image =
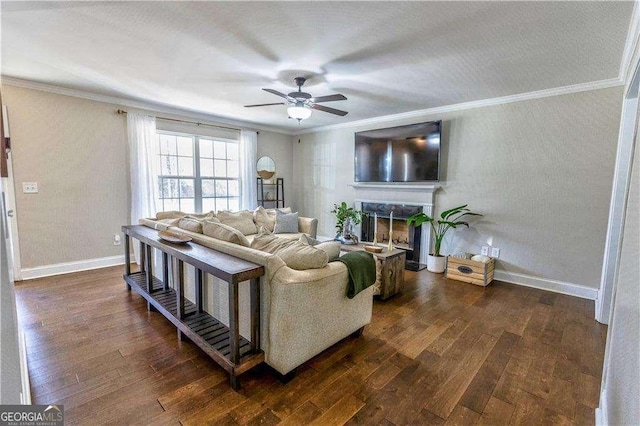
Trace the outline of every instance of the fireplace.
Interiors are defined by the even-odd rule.
[[[423,206],[419,205],[396,204],[369,202],[361,202],[361,210],[368,213],[361,226],[361,240],[371,242],[374,237],[375,217],[377,216],[378,225],[377,242],[383,245],[387,245],[390,237],[389,233],[391,212],[393,212],[393,229],[392,242],[395,247],[406,251],[406,260],[405,269],[416,270],[424,269],[425,265],[420,262],[422,249],[422,227],[407,226],[406,218],[423,211]]]
[[[422,265],[426,265],[428,256],[431,246],[431,233],[429,227],[424,225],[417,229],[406,229],[406,218],[420,211],[432,217],[434,210],[434,194],[440,188],[440,184],[417,183],[413,184],[389,183],[354,183],[352,186],[356,194],[355,201],[355,209],[374,211],[369,214],[377,213],[379,219],[378,224],[378,243],[381,244],[383,240],[388,242],[388,229],[389,213],[393,210],[394,224],[393,242],[395,246],[407,250],[408,269],[420,269]],[[354,230],[355,234],[361,236],[362,241],[373,241],[373,219],[369,218]]]

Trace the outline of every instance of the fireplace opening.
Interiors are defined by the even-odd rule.
[[[377,215],[378,228],[377,231],[377,240],[378,244],[385,245],[389,243],[390,218],[390,214],[393,210],[393,229],[392,242],[395,247],[406,251],[406,258],[405,269],[416,271],[423,269],[427,266],[420,263],[421,243],[421,237],[422,227],[407,226],[406,219],[412,215],[422,211],[422,207],[409,205],[399,204],[367,203],[362,202],[362,210],[369,215],[363,220],[361,228],[361,241],[372,242],[374,237],[375,217]]]

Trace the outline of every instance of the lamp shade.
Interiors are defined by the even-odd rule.
[[[296,106],[292,106],[287,109],[288,115],[292,118],[299,120],[303,120],[308,118],[312,115],[312,110],[309,108],[303,106],[295,105]]]

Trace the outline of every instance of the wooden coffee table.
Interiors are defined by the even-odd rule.
[[[404,273],[406,257],[406,251],[397,248],[390,252],[385,245],[381,253],[371,253],[376,261],[376,290],[374,294],[379,295],[382,300],[385,300],[399,292],[404,288]],[[349,252],[352,251],[364,251],[364,245],[372,245],[372,243],[360,243],[356,245],[341,245],[341,251]]]

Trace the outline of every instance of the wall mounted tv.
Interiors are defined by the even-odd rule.
[[[372,130],[355,133],[355,182],[407,182],[438,181],[440,170],[441,121],[428,122],[383,129]]]

